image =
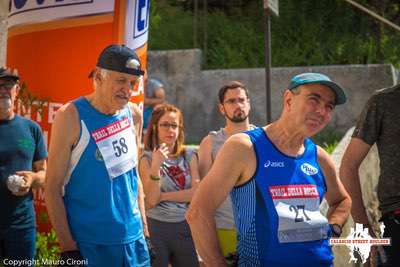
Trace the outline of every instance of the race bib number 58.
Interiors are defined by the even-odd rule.
[[[122,119],[104,127],[98,129],[91,133],[102,156],[109,175],[111,179],[123,174],[130,170],[136,166],[136,143],[135,139],[129,118],[127,117]]]

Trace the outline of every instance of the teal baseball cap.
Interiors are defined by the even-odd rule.
[[[296,75],[292,78],[288,88],[290,90],[297,88],[297,87],[305,84],[316,83],[324,85],[328,87],[334,92],[335,96],[335,105],[339,105],[344,104],[347,100],[344,90],[340,85],[334,82],[327,76],[323,74],[319,73],[304,73]]]

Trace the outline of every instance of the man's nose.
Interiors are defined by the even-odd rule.
[[[327,114],[331,113],[331,109],[324,103],[321,103],[318,105],[317,112],[323,116],[327,115]]]
[[[122,86],[122,90],[126,93],[130,95],[131,95],[134,88],[128,81],[127,83],[126,83]]]

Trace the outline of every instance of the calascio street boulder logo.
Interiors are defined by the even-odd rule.
[[[355,256],[356,253],[358,255],[362,263],[365,263],[368,259],[370,255],[372,245],[373,246],[387,246],[391,245],[391,238],[373,238],[369,233],[369,228],[364,228],[362,224],[357,223],[353,229],[352,227],[350,234],[345,238],[330,238],[330,245],[343,245],[349,248],[350,262],[357,263],[357,259]],[[381,226],[381,235],[383,235],[384,229],[383,223]]]

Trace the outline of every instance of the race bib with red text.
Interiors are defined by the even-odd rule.
[[[136,156],[137,151],[136,146],[136,142],[132,127],[129,118],[126,117],[111,124],[95,130],[91,134],[94,139],[106,166],[110,179],[112,179],[127,172],[136,166]]]
[[[315,184],[303,184],[301,185],[289,185],[271,186],[269,189],[279,219],[278,232],[278,238],[280,243],[302,242],[318,240],[327,238],[328,231],[329,227],[327,219],[321,213],[319,207],[319,193]]]

